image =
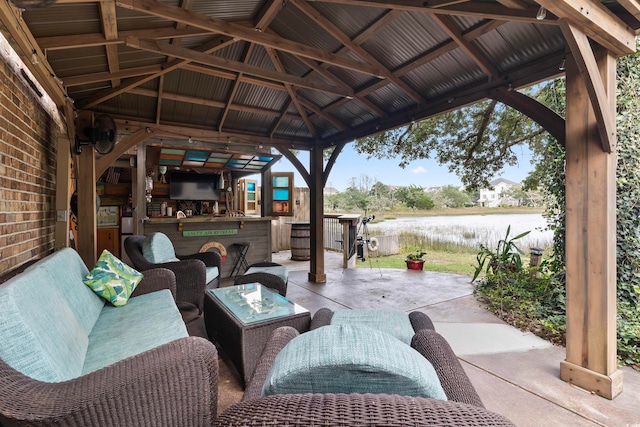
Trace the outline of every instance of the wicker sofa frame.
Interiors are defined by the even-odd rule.
[[[210,426],[216,417],[218,390],[218,360],[216,347],[205,339],[186,336],[137,355],[120,361],[94,372],[64,382],[52,383],[38,381],[18,372],[0,359],[0,425],[5,426],[179,426]],[[145,270],[145,277],[136,288],[131,297],[169,288],[175,297],[175,277],[164,269]]]

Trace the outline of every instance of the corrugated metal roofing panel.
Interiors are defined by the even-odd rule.
[[[254,47],[249,58],[248,64],[254,66],[266,69],[272,71],[276,71],[275,65],[273,63],[270,57],[267,53],[265,49],[259,46],[254,46]]]
[[[333,52],[340,48],[341,44],[315,23],[304,14],[294,7],[283,7],[269,28],[284,38],[291,40],[330,52]]]
[[[315,8],[345,34],[353,40],[359,33],[381,17],[386,14],[387,10],[375,8],[362,8],[352,5],[344,5],[333,3],[312,2],[308,4]]]
[[[76,3],[72,4],[55,4],[47,8],[39,9],[31,9],[23,11],[23,17],[29,24],[29,28],[35,38],[47,36],[47,37],[74,34],[79,34],[98,33],[102,31],[101,21],[98,3]]]
[[[89,47],[66,50],[55,50],[47,53],[47,60],[60,78],[71,76],[95,73],[108,71],[108,65],[104,47],[100,46]]]
[[[426,94],[427,98],[437,96],[450,91],[457,87],[465,87],[470,84],[480,82],[486,80],[487,76],[478,67],[461,49],[457,49],[441,56],[427,64],[403,76],[407,81],[421,93]]]
[[[289,98],[288,93],[267,87],[251,85],[244,83],[240,83],[234,99],[234,103],[244,105],[272,110],[281,110]]]
[[[231,88],[232,81],[227,79],[217,78],[191,71],[182,69],[178,69],[169,73],[165,76],[163,89],[168,92],[187,96],[220,101],[225,101]]]
[[[382,29],[376,32],[374,36],[361,45],[388,68],[393,69],[418,56],[423,52],[432,48],[445,40],[449,39],[448,35],[425,14],[406,13],[399,16]]]
[[[142,51],[128,47],[121,43],[118,47],[118,58],[121,69],[140,67],[151,65],[161,64],[166,62],[166,56],[161,54],[147,51]]]
[[[276,118],[271,116],[260,115],[252,113],[233,110],[230,110],[224,123],[223,130],[228,132],[232,131],[251,132],[263,133],[265,129],[270,129],[275,122]]]
[[[101,103],[95,110],[108,114],[120,115],[127,117],[138,117],[142,119],[155,120],[155,112],[156,98],[141,96],[125,93]]]
[[[388,84],[366,96],[377,105],[383,105],[385,112],[390,113],[409,107],[416,103],[407,95],[394,84]]]
[[[192,4],[192,11],[216,18],[231,21],[249,21],[254,19],[261,9],[267,2],[264,0],[235,0],[231,2],[204,0],[194,0]]]
[[[477,42],[481,49],[490,53],[494,62],[500,71],[506,71],[521,64],[526,63],[550,54],[564,50],[564,39],[559,29],[548,25],[542,26],[532,24],[526,25],[519,25],[505,24],[495,31],[481,37]]]
[[[279,128],[278,127],[274,136],[282,138],[292,137],[297,138],[312,138],[306,126],[303,121],[291,120],[286,118],[281,121]]]

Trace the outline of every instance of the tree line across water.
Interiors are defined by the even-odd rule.
[[[366,175],[362,175],[359,179],[352,178],[349,187],[342,192],[338,192],[325,194],[325,211],[395,211],[408,209],[415,210],[425,210],[470,207],[475,206],[479,196],[479,190],[469,190],[451,185],[428,190],[415,184],[403,187],[389,186]],[[512,206],[541,207],[544,201],[542,194],[539,190],[525,189],[519,183],[504,191],[501,196],[512,201]]]

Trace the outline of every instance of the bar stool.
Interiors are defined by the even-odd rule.
[[[233,267],[231,272],[230,277],[234,277],[239,276],[243,267],[246,270],[249,266],[246,257],[248,251],[251,244],[250,242],[239,242],[231,244],[234,247],[237,254],[236,260]]]

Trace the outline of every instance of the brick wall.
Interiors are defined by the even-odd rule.
[[[0,182],[0,277],[27,263],[50,254],[54,247],[56,156],[57,125],[36,100],[36,96],[16,74],[0,58],[0,174],[2,178]]]

